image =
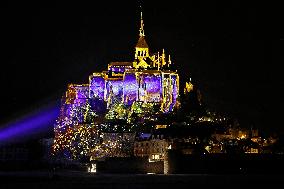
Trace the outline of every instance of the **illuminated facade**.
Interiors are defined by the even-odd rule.
[[[153,134],[151,139],[150,139],[138,141],[135,141],[134,146],[134,156],[139,157],[148,157],[149,162],[159,161],[163,161],[167,150],[172,143],[171,141],[163,138],[163,135],[159,136],[153,136]]]
[[[89,76],[89,84],[77,85],[71,84],[68,86],[68,90],[66,94],[66,101],[72,104],[75,103],[83,103],[88,99],[99,99],[105,101],[108,109],[114,103],[118,102],[126,105],[130,105],[134,102],[153,103],[161,105],[160,112],[168,112],[173,110],[176,104],[179,93],[179,76],[177,72],[172,70],[172,64],[170,56],[166,56],[164,49],[161,53],[157,53],[151,54],[145,38],[143,20],[141,11],[141,23],[139,33],[139,38],[135,50],[135,54],[133,62],[109,62],[107,71],[100,72],[96,72]]]

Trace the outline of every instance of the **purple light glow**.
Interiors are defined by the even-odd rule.
[[[128,65],[120,65],[119,66],[117,65],[110,65],[108,70],[112,72],[112,74],[119,74],[123,75],[127,70],[132,69],[133,69],[132,65],[130,65],[128,64],[133,64],[130,62],[125,62],[123,63]]]
[[[90,80],[90,98],[97,97],[101,99],[105,98],[104,97],[105,83],[105,82],[104,78],[101,76],[93,76]]]
[[[136,101],[138,93],[138,83],[136,79],[135,73],[125,73],[124,82],[124,86],[123,90],[124,96],[124,102],[129,105],[130,105],[135,101]]]
[[[121,66],[122,67],[111,67],[110,70],[115,73],[119,73],[123,74],[125,71],[125,67]]]
[[[105,93],[109,95],[111,90],[112,90],[112,91],[115,96],[120,95],[122,96],[123,90],[123,80],[108,80],[110,81],[106,81],[106,90],[107,92]],[[108,99],[108,96],[107,97]]]
[[[74,86],[74,87],[76,91],[76,98],[79,99],[84,99],[88,98],[89,94],[89,88],[88,84],[87,86],[83,86],[79,85],[78,86]]]
[[[141,76],[143,79],[143,83],[145,86],[145,88],[149,98],[148,101],[153,102],[160,102],[161,84],[161,77],[160,75],[148,74],[142,74]]]
[[[177,76],[175,75],[171,75],[172,84],[173,88],[173,97],[172,101],[175,105],[176,101],[177,97],[178,97],[177,84]]]
[[[8,143],[13,142],[20,140],[29,139],[29,137],[33,136],[33,135],[45,132],[49,129],[53,128],[53,124],[59,113],[59,108],[55,106],[51,106],[53,107],[46,107],[40,110],[36,110],[36,111],[20,118],[15,121],[13,121],[4,125],[1,125],[0,134],[0,144]]]
[[[108,105],[114,102],[122,102],[128,105],[132,105],[133,102],[138,101],[154,103],[164,103],[163,108],[165,112],[172,111],[173,107],[175,106],[178,95],[178,76],[176,73],[167,71],[165,72],[157,70],[136,70],[129,66],[121,65],[121,62],[117,63],[113,62],[108,68],[108,73],[107,77],[103,74],[107,72],[97,73],[93,73],[89,78],[89,84],[78,85],[74,85],[75,92],[71,94],[76,93],[76,98],[70,103],[79,104],[85,104],[88,98],[93,99],[98,98],[108,103]]]
[[[77,98],[74,100],[74,104],[79,104],[77,105],[84,104],[87,102],[87,98]]]

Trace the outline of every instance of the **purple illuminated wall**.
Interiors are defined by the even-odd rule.
[[[89,88],[88,84],[87,86],[83,86],[79,85],[74,87],[76,91],[76,99],[74,100],[74,104],[79,104],[77,105],[84,104],[85,104],[88,99],[89,93]]]
[[[122,101],[126,104],[131,105],[135,101],[154,102],[158,102],[164,101],[164,111],[171,111],[175,104],[178,96],[178,85],[177,83],[178,79],[178,75],[174,73],[151,70],[140,71],[134,70],[129,67],[121,66],[110,66],[109,69],[116,73],[120,73],[122,75],[117,75],[116,77],[108,76],[110,78],[106,79],[99,74],[90,76],[90,81],[89,85],[74,85],[76,93],[76,99],[74,100],[74,104],[85,104],[88,99],[94,99],[95,96],[103,100],[108,103],[118,102]],[[111,99],[108,98],[111,94],[113,95]]]
[[[77,98],[79,99],[75,99],[74,104],[80,105],[81,104],[85,104],[86,103],[88,99],[84,98],[79,98],[81,99]]]
[[[104,78],[101,76],[92,76],[90,79],[90,98],[97,97],[101,99],[105,98],[104,97],[105,83],[105,82]]]
[[[124,86],[123,90],[124,96],[124,102],[129,105],[130,105],[135,101],[136,101],[138,93],[138,84],[136,78],[135,73],[132,73],[126,72],[124,78]]]
[[[130,69],[133,69],[133,67],[128,65],[119,65],[121,66],[115,65],[113,65],[109,67],[109,70],[115,73],[119,73],[122,74]]]
[[[140,75],[140,77],[142,81],[141,83],[144,88],[146,89],[147,95],[149,98],[146,100],[149,102],[160,102],[161,96],[160,98],[161,88],[161,78],[160,74],[154,74],[144,73]]]
[[[79,99],[87,99],[89,95],[89,87],[88,85],[84,86],[86,85],[83,86],[79,85],[78,86],[74,86],[74,87],[76,91],[76,98]]]
[[[107,99],[112,89],[113,94],[116,96],[122,96],[123,94],[123,80],[109,80],[107,81],[106,82],[106,90],[105,88],[106,93],[106,97],[105,101]]]
[[[75,119],[76,117],[76,121],[80,123],[83,123],[84,121],[83,107],[85,107],[86,106],[89,99],[89,85],[74,85],[75,92],[76,94],[76,98],[72,103],[68,104],[65,105],[65,110],[64,108],[65,116],[72,119],[74,118]],[[73,110],[73,116],[72,114],[71,110],[72,112]]]
[[[172,111],[173,107],[176,103],[176,101],[178,97],[178,90],[177,86],[178,88],[177,81],[178,83],[177,79],[177,75],[173,74],[171,75],[171,79],[173,90],[172,88],[173,92],[172,99],[172,103],[170,107],[170,111]]]
[[[112,72],[117,73],[122,73],[122,75],[125,71],[125,67],[124,66],[118,67],[111,66],[110,69]]]

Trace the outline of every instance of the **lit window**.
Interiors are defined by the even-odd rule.
[[[96,164],[94,163],[92,163],[88,170],[88,172],[92,173],[96,173]]]

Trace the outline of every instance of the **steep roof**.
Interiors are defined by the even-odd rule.
[[[149,48],[144,36],[140,36],[140,37],[136,45],[136,47],[141,48]]]

